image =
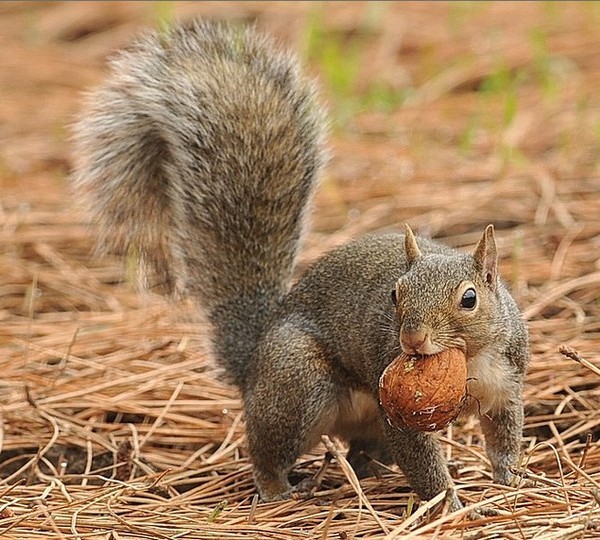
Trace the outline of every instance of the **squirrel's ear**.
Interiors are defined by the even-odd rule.
[[[405,249],[409,267],[417,258],[421,257],[421,252],[419,248],[414,235],[409,225],[405,222]]]
[[[493,225],[489,224],[486,228],[476,248],[473,256],[478,270],[484,281],[490,288],[494,289],[497,281],[497,268],[498,264],[497,251]]]

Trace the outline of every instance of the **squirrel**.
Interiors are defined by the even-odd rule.
[[[243,400],[248,447],[256,488],[263,501],[294,497],[307,486],[292,486],[287,478],[296,460],[328,434],[349,443],[347,458],[359,477],[371,476],[373,460],[397,464],[418,496],[426,501],[445,490],[452,494],[452,509],[461,508],[437,435],[391,427],[379,402],[378,383],[383,371],[401,351],[425,356],[456,346],[465,352],[476,406],[465,412],[479,415],[495,482],[508,484],[520,452],[523,420],[522,386],[529,356],[528,334],[516,304],[498,274],[498,259],[493,226],[488,226],[472,254],[406,232],[365,235],[324,255],[292,285],[293,274],[317,182],[326,161],[327,115],[319,101],[315,82],[302,74],[297,58],[255,30],[204,20],[158,32],[149,32],[111,60],[109,76],[88,98],[74,126],[74,169],[71,178],[75,196],[84,202],[98,229],[100,248],[134,254],[151,282],[162,286],[164,294],[189,294],[210,323],[214,355],[231,382],[239,388]]]

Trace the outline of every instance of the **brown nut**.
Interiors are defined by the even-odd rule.
[[[467,367],[465,354],[460,349],[447,349],[435,355],[417,356],[402,354],[386,367],[379,381],[380,401],[391,424],[401,429],[406,427],[421,431],[435,431],[443,429],[458,416],[466,393]]]

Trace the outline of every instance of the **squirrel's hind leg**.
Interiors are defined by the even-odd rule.
[[[244,392],[247,438],[250,455],[254,468],[255,483],[262,500],[269,501],[289,498],[295,495],[305,484],[296,489],[289,483],[288,474],[300,455],[315,446],[321,439],[321,435],[328,432],[336,417],[338,406],[332,374],[324,352],[317,339],[289,322],[269,331],[259,347],[256,359],[256,371]]]
[[[351,439],[347,459],[359,479],[367,478],[373,476],[378,476],[381,469],[377,462],[388,465],[394,461],[388,446],[384,439],[375,439],[355,438]]]

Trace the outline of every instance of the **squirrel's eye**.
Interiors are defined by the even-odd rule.
[[[391,300],[393,305],[396,306],[397,304],[397,294],[396,289],[392,289],[391,294]]]
[[[471,310],[475,308],[477,303],[477,296],[476,292],[474,288],[468,288],[463,294],[460,303],[460,307],[467,310]]]

